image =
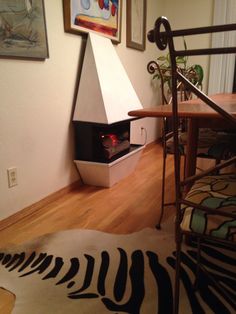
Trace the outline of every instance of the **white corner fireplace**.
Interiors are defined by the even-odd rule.
[[[84,60],[78,89],[75,109],[73,119],[75,134],[75,163],[80,174],[82,181],[86,184],[106,187],[110,187],[133,172],[140,157],[144,146],[142,145],[135,145],[130,142],[131,126],[131,120],[127,113],[131,110],[143,108],[140,102],[111,41],[107,38],[91,33],[89,33],[85,51]]]

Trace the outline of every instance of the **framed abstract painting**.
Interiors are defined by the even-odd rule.
[[[66,32],[83,35],[91,31],[99,34],[109,38],[115,43],[119,43],[121,40],[121,24],[122,0],[63,0],[64,12],[64,27]]]
[[[43,0],[0,0],[0,57],[5,58],[40,59],[44,59],[49,57],[47,38],[45,17],[44,2]]]

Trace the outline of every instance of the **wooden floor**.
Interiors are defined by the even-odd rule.
[[[146,227],[154,227],[159,215],[161,195],[162,153],[162,149],[160,144],[154,143],[146,147],[134,173],[129,176],[110,188],[102,188],[87,186],[81,186],[77,189],[70,192],[53,202],[45,206],[14,224],[0,231],[0,249],[10,244],[18,244],[44,234],[61,230],[77,228],[89,229],[93,229],[111,233],[128,233],[140,230]],[[14,297],[7,292],[0,289],[0,313],[3,314],[11,313]],[[167,168],[167,179],[166,194],[168,200],[173,200],[174,193],[173,174],[173,166],[172,159],[170,159]],[[163,221],[173,214],[174,208],[166,208]]]

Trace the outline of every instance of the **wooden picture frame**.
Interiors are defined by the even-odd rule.
[[[45,15],[44,0],[31,1],[15,0],[8,1],[0,0],[0,58],[30,59],[42,59],[49,58],[47,35],[46,26]]]
[[[146,10],[147,4],[146,0],[127,0],[127,27],[126,46],[132,48],[139,50],[144,51],[146,47]]]
[[[63,0],[64,18],[64,28],[66,32],[72,33],[80,35],[86,35],[90,32],[94,32],[106,37],[110,38],[114,43],[120,43],[121,39],[121,26],[122,4],[122,0],[109,0],[108,2],[103,0]]]

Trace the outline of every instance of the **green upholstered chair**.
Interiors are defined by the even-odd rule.
[[[236,174],[230,173],[232,174],[224,174],[209,176],[204,176],[196,181],[195,182],[183,200],[190,202],[181,206],[181,221],[180,226],[183,231],[190,233],[197,233],[203,235],[217,238],[234,242],[236,242],[236,222],[235,218],[236,212]],[[198,204],[211,209],[208,211],[197,207]],[[213,211],[218,209],[222,211],[219,215]]]

